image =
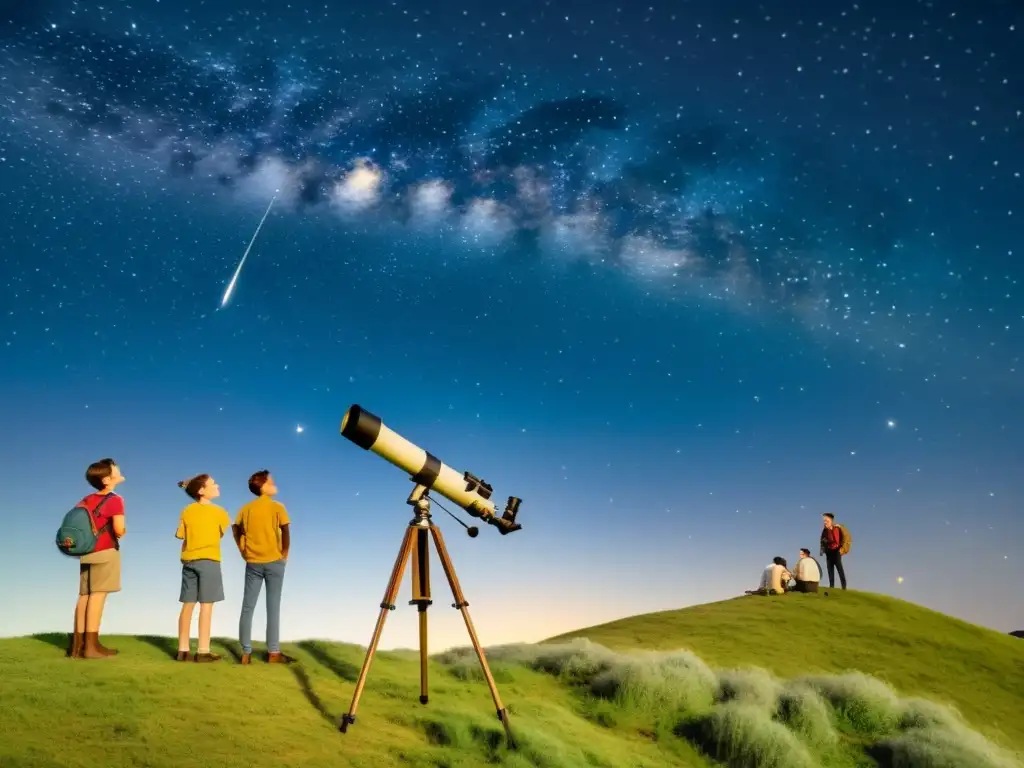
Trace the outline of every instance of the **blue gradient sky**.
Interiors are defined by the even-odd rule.
[[[416,21],[398,5],[374,12],[339,9],[352,57],[402,45],[432,83],[456,82],[451,62],[504,78],[508,113],[586,90],[625,104],[630,130],[560,138],[565,121],[587,120],[564,105],[537,120],[537,136],[466,165],[452,150],[481,139],[479,113],[460,136],[439,138],[447,107],[418,103],[419,127],[358,116],[379,98],[349,81],[348,106],[328,105],[295,141],[274,116],[231,122],[219,108],[124,97],[123,83],[157,92],[151,68],[111,65],[78,95],[109,118],[94,120],[52,106],[75,101],[72,54],[42,36],[50,23],[131,37],[144,52],[172,44],[183,61],[194,55],[180,39],[186,23],[214,72],[239,51],[209,30],[236,23],[287,74],[249,99],[287,105],[287,79],[330,81],[334,69],[293,59],[320,47],[318,10],[281,20],[261,5],[248,13],[184,9],[171,25],[159,4],[113,5],[104,13],[59,4],[5,23],[35,36],[6,39],[0,159],[0,372],[0,458],[7,469],[8,560],[20,583],[3,635],[66,629],[73,607],[76,567],[50,543],[62,513],[87,491],[82,474],[90,461],[112,455],[125,473],[124,590],[108,603],[105,632],[174,634],[180,566],[174,528],[186,498],[175,482],[198,472],[214,474],[231,515],[250,498],[244,481],[254,469],[271,468],[293,519],[292,554],[284,594],[282,637],[367,642],[409,512],[404,474],[337,434],[343,411],[356,401],[448,464],[487,479],[499,500],[520,495],[523,530],[505,538],[486,528],[475,541],[436,509],[483,643],[532,640],[622,616],[722,599],[756,586],[765,562],[817,544],[821,511],[832,510],[856,537],[847,567],[852,587],[895,595],[1004,631],[1024,628],[1020,456],[1024,409],[1020,369],[1023,271],[1011,252],[1020,235],[1021,97],[1009,97],[1022,26],[1007,6],[992,2],[955,21],[939,6],[912,22],[874,7],[814,14],[798,3],[772,19],[743,2],[717,11],[690,5],[684,22],[667,5],[626,21],[600,5],[567,33],[551,10],[477,11],[472,25],[430,3]],[[632,135],[660,125],[684,102],[687,131],[719,126],[759,135],[758,147],[707,155],[707,137],[658,153]],[[441,222],[420,223],[386,206],[403,190],[432,178],[451,180],[457,191]],[[597,201],[615,213],[615,233],[595,258],[593,231],[551,247],[563,215]],[[191,109],[202,113],[190,146],[230,170],[230,183],[173,165],[165,149]],[[431,640],[434,650],[467,641],[435,560]],[[244,566],[225,542],[225,602],[214,611],[214,634],[236,635]],[[230,305],[217,312],[220,296],[274,188],[286,190],[260,234]],[[416,642],[408,578],[381,647],[408,647]],[[345,196],[353,162],[364,157],[386,175],[368,198]],[[534,62],[503,27],[570,41]],[[713,242],[671,235],[706,207],[720,217]],[[380,79],[411,99],[419,88],[406,65]],[[473,218],[471,199],[498,200],[516,216]],[[285,37],[307,35],[298,52],[256,30],[253,18]],[[350,108],[334,143],[317,139],[325,121]],[[299,195],[313,157],[323,201]],[[416,33],[448,42],[451,50],[412,48]],[[485,169],[510,184],[468,191]],[[578,191],[603,173],[620,186]],[[548,180],[525,187],[510,167]],[[921,60],[942,59],[943,81]]]

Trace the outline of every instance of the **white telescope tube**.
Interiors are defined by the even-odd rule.
[[[495,515],[495,506],[489,498],[492,489],[471,476],[466,476],[443,463],[438,458],[407,440],[383,424],[380,418],[357,405],[351,405],[342,420],[340,430],[342,435],[360,447],[374,452],[411,476],[412,481],[436,491],[461,507],[471,515],[488,519]],[[480,489],[486,494],[481,496]]]

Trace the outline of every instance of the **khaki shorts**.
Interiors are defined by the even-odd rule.
[[[109,549],[87,554],[80,558],[80,577],[79,594],[83,596],[99,593],[119,592],[121,588],[121,557],[118,549]]]

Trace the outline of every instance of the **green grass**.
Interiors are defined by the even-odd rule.
[[[474,654],[465,648],[436,655],[431,662],[430,704],[420,706],[417,656],[414,652],[378,652],[354,727],[339,735],[335,724],[348,707],[364,650],[354,645],[306,642],[284,647],[301,661],[292,666],[230,664],[236,642],[219,642],[227,660],[213,665],[175,664],[173,638],[106,637],[122,654],[109,660],[83,661],[63,658],[63,634],[0,640],[0,765],[5,766],[272,766],[533,766],[551,768],[582,766],[836,766],[1005,767],[1020,765],[1012,752],[1024,746],[1024,643],[900,601],[852,591],[821,596],[751,597],[610,623],[539,644],[489,647],[488,657],[521,748],[509,752]]]

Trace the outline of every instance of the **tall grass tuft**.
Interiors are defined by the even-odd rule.
[[[815,690],[829,703],[840,720],[850,729],[858,734],[869,735],[888,734],[897,728],[900,711],[899,701],[894,691],[882,681],[860,673],[856,672],[833,676],[803,677],[802,682]]]
[[[715,706],[711,712],[689,728],[689,736],[704,752],[734,768],[814,768],[817,764],[801,741],[782,724],[772,719],[771,714],[758,704],[736,700]]]
[[[977,733],[960,724],[951,727],[932,725],[921,728],[911,728],[898,735],[882,740],[868,750],[882,765],[893,768],[1021,768],[1021,763]]]
[[[868,754],[884,766],[1007,768],[1018,765],[1013,758],[969,728],[956,710],[919,698],[901,699],[885,682],[861,673],[807,676],[784,682],[760,668],[713,670],[690,651],[618,653],[582,638],[564,643],[498,646],[487,650],[488,659],[498,666],[527,668],[556,676],[588,698],[587,710],[592,721],[609,728],[628,724],[651,734],[672,733],[686,739],[718,761],[737,768],[803,768],[837,756],[836,750],[866,743]],[[594,755],[563,754],[552,744],[536,743],[518,757],[522,765],[547,766],[599,764]],[[479,678],[479,663],[471,648],[459,648],[437,656],[460,678]],[[437,743],[479,742],[480,734],[463,726],[448,734],[432,736]],[[844,732],[854,737],[844,742],[839,735]]]
[[[804,742],[815,748],[822,749],[830,747],[838,741],[838,735],[832,724],[832,715],[827,704],[814,689],[798,684],[794,684],[786,687],[779,697],[776,718],[798,734]]]

